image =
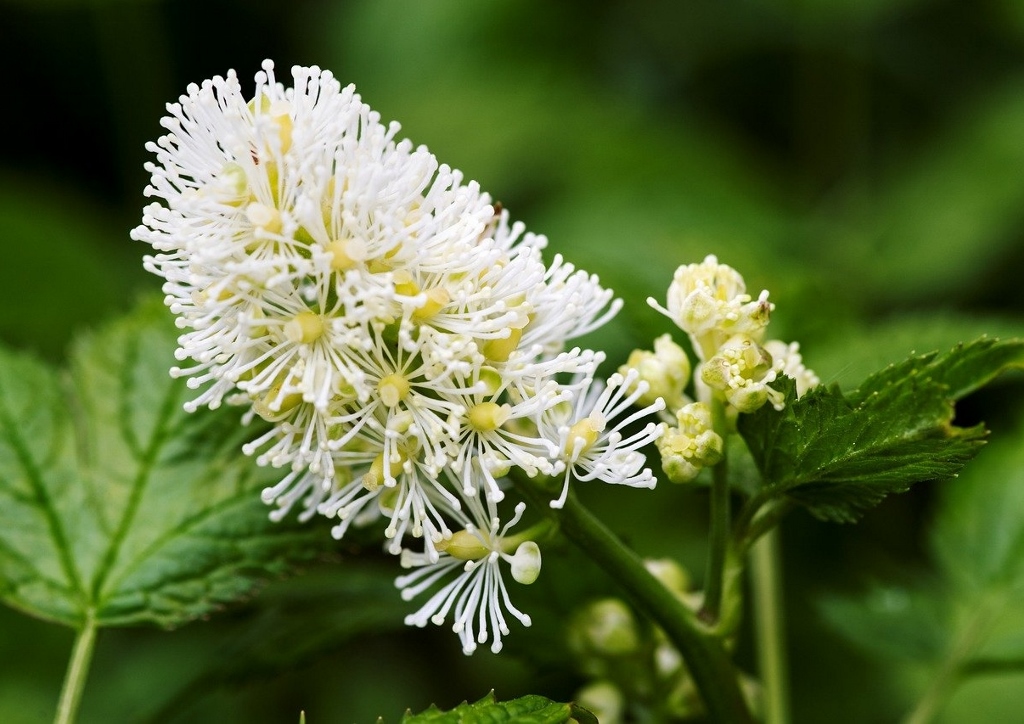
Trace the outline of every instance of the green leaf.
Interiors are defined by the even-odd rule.
[[[1020,674],[1024,671],[1024,432],[1022,426],[990,444],[955,484],[942,487],[929,542],[938,565],[937,578],[891,586],[872,586],[864,596],[826,598],[819,609],[833,628],[868,652],[890,659],[910,659],[926,665],[933,682],[919,687],[937,708],[943,708],[955,685],[967,679],[985,679],[990,683],[972,695],[969,686],[954,696],[943,721],[962,721],[953,712],[971,711],[970,701],[1019,693]]]
[[[31,614],[77,628],[90,618],[100,625],[122,625],[148,621],[169,627],[203,615],[252,591],[259,581],[288,569],[293,560],[309,557],[318,531],[271,524],[258,494],[275,473],[258,469],[238,451],[243,434],[236,409],[187,415],[181,408],[189,393],[182,381],[170,379],[167,371],[175,345],[175,332],[165,311],[152,305],[77,341],[71,352],[69,370],[62,374],[27,356],[0,349],[0,591],[0,600]]]
[[[933,661],[943,652],[947,642],[947,628],[949,616],[948,592],[933,583],[916,585],[872,585],[863,595],[849,596],[830,596],[819,601],[818,608],[825,621],[834,629],[864,650],[882,657],[920,661]]]
[[[0,172],[0,238],[5,239],[4,277],[4,303],[0,307],[0,338],[7,342],[36,350],[56,360],[63,352],[73,331],[108,315],[125,311],[144,274],[139,259],[142,251],[121,253],[128,244],[111,245],[110,240],[119,240],[124,234],[117,224],[65,189],[55,185],[34,184],[9,173]]]
[[[970,478],[942,490],[941,506],[932,531],[931,546],[946,575],[965,590],[986,591],[997,589],[1024,599],[1024,428],[998,439],[972,467]]]
[[[500,724],[504,722],[513,722],[521,724],[564,724],[572,720],[584,724],[597,724],[597,718],[587,710],[573,704],[560,704],[540,696],[529,695],[505,702],[496,702],[493,691],[473,704],[465,702],[446,712],[439,709],[435,706],[419,714],[407,713],[402,720],[403,724]]]
[[[816,388],[797,401],[793,381],[785,377],[776,383],[786,396],[786,407],[780,412],[768,406],[739,420],[739,428],[761,474],[766,498],[784,496],[803,505],[818,518],[849,523],[891,493],[902,492],[915,482],[952,477],[975,455],[986,433],[982,425],[966,429],[953,425],[954,401],[988,382],[1001,371],[1024,363],[1024,341],[1016,340],[1006,342],[985,339],[961,346],[944,355],[915,356],[872,375],[856,390],[846,396],[836,387]]]

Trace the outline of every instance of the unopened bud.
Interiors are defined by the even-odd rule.
[[[656,442],[662,458],[662,468],[672,482],[683,483],[692,481],[704,467],[715,465],[721,460],[724,448],[724,440],[714,431],[711,412],[707,404],[698,402],[686,405],[677,412],[678,427],[665,426],[665,432]]]
[[[672,340],[671,335],[665,334],[654,340],[654,351],[634,350],[630,355],[625,365],[619,368],[619,372],[625,377],[631,368],[637,371],[639,380],[647,383],[649,389],[638,397],[636,404],[643,406],[654,404],[659,397],[664,399],[668,408],[673,410],[685,404],[684,390],[688,382],[691,372],[690,362],[684,350]]]
[[[624,602],[615,598],[606,598],[591,603],[576,615],[571,630],[572,641],[582,653],[588,652],[614,656],[628,654],[638,649],[640,639],[636,622],[632,612]]]
[[[531,584],[536,580],[541,569],[541,553],[537,544],[532,541],[526,541],[519,545],[511,560],[511,574],[516,581],[522,584]]]

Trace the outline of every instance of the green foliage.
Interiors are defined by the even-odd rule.
[[[948,602],[944,597],[942,587],[933,581],[922,581],[916,585],[896,584],[889,585],[875,584],[858,597],[836,596],[826,597],[819,602],[819,611],[831,627],[866,650],[878,656],[915,661],[932,661],[942,654],[946,643],[946,620],[950,613]]]
[[[826,620],[852,642],[876,656],[915,661],[926,668],[933,682],[945,683],[947,690],[939,698],[952,694],[952,684],[974,676],[1024,672],[1024,518],[1024,430],[1018,429],[1014,434],[995,440],[955,483],[943,487],[930,541],[937,567],[934,577],[893,586],[875,585],[862,595],[829,598],[820,606]],[[1013,692],[1016,680],[993,677],[994,681]]]
[[[797,401],[794,382],[784,377],[777,388],[786,393],[786,407],[778,412],[769,406],[740,418],[739,428],[762,476],[766,497],[785,497],[802,505],[820,519],[849,523],[889,494],[904,491],[915,482],[952,477],[974,456],[986,433],[982,425],[964,429],[953,424],[955,401],[989,381],[1006,368],[1024,363],[1024,341],[1000,342],[986,339],[958,347],[947,354],[915,356],[872,375],[856,390],[845,396],[836,386],[814,389]]]
[[[93,325],[100,319],[122,308],[125,298],[143,275],[136,261],[105,253],[105,241],[111,233],[109,220],[61,187],[28,184],[7,174],[0,174],[0,236],[4,245],[4,272],[3,303],[0,307],[0,335],[5,341],[27,346],[55,358],[62,352],[72,331],[79,327]],[[79,290],[71,303],[66,290]],[[61,213],[53,213],[56,205]]]
[[[515,722],[521,724],[564,724],[573,720],[581,724],[597,724],[597,719],[589,712],[581,707],[571,704],[559,704],[540,696],[532,695],[525,696],[506,702],[496,702],[493,691],[482,699],[472,704],[465,702],[446,712],[439,709],[435,706],[419,714],[407,714],[402,720],[403,724],[500,724],[504,722]]]
[[[171,627],[207,613],[252,591],[259,580],[285,572],[296,558],[307,558],[324,532],[310,527],[300,531],[271,523],[257,493],[275,473],[259,470],[239,452],[241,437],[237,410],[187,415],[181,407],[188,394],[183,382],[169,378],[167,371],[174,347],[174,331],[162,309],[151,306],[79,340],[72,349],[68,371],[62,374],[27,356],[0,349],[0,505],[6,516],[0,532],[0,599],[25,612],[77,628],[89,619],[100,625],[122,625],[147,621]]]
[[[895,315],[891,318],[869,324],[843,329],[833,336],[804,345],[809,364],[827,384],[838,384],[843,390],[852,389],[873,372],[923,350],[949,349],[966,339],[976,339],[983,335],[1001,338],[1024,337],[1024,323],[1011,317],[997,316],[969,315],[945,311]]]

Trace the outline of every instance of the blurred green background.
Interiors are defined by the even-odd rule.
[[[597,273],[627,301],[618,319],[588,342],[607,349],[614,364],[671,326],[644,303],[647,296],[663,297],[675,267],[714,254],[743,273],[754,293],[768,287],[776,304],[774,335],[801,341],[805,359],[826,381],[851,386],[885,362],[979,336],[1024,333],[1024,4],[1016,0],[563,0],[296,1],[285,4],[230,0],[0,0],[0,55],[8,79],[0,162],[0,236],[4,243],[0,340],[58,362],[72,333],[123,311],[160,284],[140,270],[145,247],[128,239],[143,206],[145,142],[158,136],[163,107],[193,83],[234,68],[249,84],[263,57],[273,58],[283,79],[293,63],[330,68],[408,136],[474,179],[572,262]],[[536,626],[514,631],[503,654],[463,658],[450,631],[403,631],[405,606],[391,590],[392,565],[371,545],[339,548],[325,534],[325,564],[215,618],[171,634],[150,629],[103,633],[80,721],[295,721],[303,708],[310,723],[393,721],[406,707],[449,706],[496,688],[500,699],[531,692],[567,700],[582,681],[564,644],[559,624],[574,606],[615,588],[566,550],[545,551],[545,572],[524,603]],[[926,668],[847,644],[826,621],[819,599],[864,591],[871,583],[931,574],[924,532],[936,503],[931,486],[883,503],[857,527],[820,524],[798,512],[783,527],[795,719],[800,722],[892,722],[913,703],[927,679]],[[42,722],[51,719],[72,634],[3,609],[0,613],[0,722]],[[700,574],[705,500],[700,491],[671,488],[652,494],[626,490],[589,491],[589,501],[645,555],[675,555]],[[946,721],[1020,721],[1024,675],[1005,674],[963,687],[951,702]],[[968,400],[961,412],[965,422],[985,419],[999,436],[1018,429],[1023,385],[1004,384]],[[747,640],[739,659],[753,666]]]

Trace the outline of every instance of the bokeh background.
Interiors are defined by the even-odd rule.
[[[1016,0],[516,0],[292,0],[0,0],[0,62],[6,70],[0,158],[0,340],[58,362],[72,334],[125,311],[159,284],[141,271],[142,245],[127,238],[143,207],[145,142],[158,136],[163,107],[193,83],[234,68],[247,80],[269,56],[284,79],[291,64],[319,65],[352,83],[384,118],[401,120],[405,134],[466,173],[573,262],[598,274],[627,301],[623,313],[588,342],[607,349],[614,364],[670,327],[643,300],[663,296],[675,267],[713,253],[742,272],[754,292],[768,287],[776,304],[774,336],[801,341],[805,359],[827,381],[850,387],[885,362],[981,335],[1024,333],[1024,4]],[[406,707],[449,706],[496,688],[500,699],[531,692],[569,699],[583,680],[564,642],[564,619],[574,607],[615,587],[566,550],[553,549],[528,604],[535,628],[514,632],[503,655],[462,656],[450,631],[404,631],[400,621],[408,609],[391,590],[392,562],[357,541],[340,549],[325,535],[325,563],[213,618],[172,633],[141,629],[103,633],[80,721],[295,721],[303,708],[310,723],[394,721]],[[930,486],[882,504],[858,526],[825,525],[797,512],[783,530],[794,713],[798,722],[887,722],[908,709],[927,680],[923,668],[848,645],[822,613],[822,598],[855,594],[873,582],[929,573],[924,537],[934,503]],[[51,718],[72,639],[71,632],[4,610],[0,612],[0,721],[41,723]],[[671,488],[652,494],[627,490],[588,491],[588,501],[646,555],[674,555],[700,576],[705,497],[699,490]],[[954,696],[944,721],[1014,721],[1024,706],[1024,675],[1012,673],[965,686]],[[985,419],[997,433],[1015,428],[1024,397],[1019,382],[972,397],[961,410],[963,422]],[[747,640],[738,656],[753,666]]]

